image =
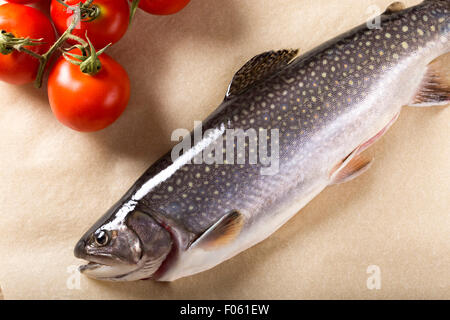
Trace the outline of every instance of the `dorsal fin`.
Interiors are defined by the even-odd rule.
[[[256,56],[246,63],[234,76],[229,86],[225,99],[229,99],[234,96],[239,94],[246,90],[247,88],[274,73],[290,63],[300,50],[296,49],[283,49],[285,50],[273,51],[269,51]]]
[[[383,14],[386,15],[392,14],[403,10],[406,9],[406,5],[402,2],[398,1],[389,5],[386,10]]]
[[[244,218],[242,214],[237,211],[232,211],[223,217],[211,227],[202,234],[197,240],[193,242],[190,248],[199,247],[205,250],[212,250],[227,244],[231,242],[236,239],[239,235],[244,224]]]

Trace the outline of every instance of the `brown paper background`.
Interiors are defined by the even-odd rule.
[[[32,86],[16,87],[0,83],[1,110],[0,119],[0,282],[5,299],[91,299],[100,298],[139,299],[297,299],[328,298],[333,299],[450,298],[450,182],[449,108],[405,108],[397,122],[381,141],[368,151],[376,159],[371,169],[359,178],[343,185],[329,187],[269,239],[209,271],[171,283],[144,281],[129,283],[111,283],[95,281],[81,276],[79,289],[66,285],[75,276],[67,270],[82,263],[74,257],[72,251],[77,240],[131,185],[142,172],[171,146],[170,135],[175,128],[192,128],[194,120],[204,119],[221,101],[234,72],[254,55],[270,49],[299,48],[305,51],[368,19],[368,6],[376,4],[385,9],[391,0],[194,0],[182,13],[168,17],[152,16],[139,12],[126,38],[108,51],[129,71],[133,91],[128,109],[114,125],[101,132],[89,134],[75,132],[57,123],[47,103],[46,90],[35,90]],[[381,290],[369,290],[366,285],[368,265],[378,265],[381,271]],[[406,1],[409,6],[420,1]]]

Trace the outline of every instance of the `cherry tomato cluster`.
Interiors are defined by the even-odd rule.
[[[151,14],[164,15],[176,13],[185,7],[191,0],[51,0],[50,9],[50,19],[38,9],[26,5],[38,2],[42,0],[6,0],[10,3],[0,5],[0,80],[15,85],[21,85],[35,81],[37,87],[41,87],[44,71],[50,70],[47,86],[49,102],[53,113],[60,122],[77,131],[90,132],[104,129],[118,119],[127,106],[130,95],[130,81],[127,73],[121,65],[104,52],[109,46],[118,42],[125,34],[137,7]],[[51,68],[47,67],[51,58],[58,51],[63,52]],[[55,29],[59,36],[55,37]]]

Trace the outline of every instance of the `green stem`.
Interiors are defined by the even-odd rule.
[[[69,39],[79,42],[83,47],[87,47],[89,46],[88,42],[81,38],[72,34],[68,34],[67,37],[67,39]]]
[[[38,46],[43,44],[42,39],[17,38],[13,34],[8,32],[4,30],[0,30],[0,53],[4,55],[10,54],[15,50],[19,50],[25,46]]]
[[[28,49],[24,47],[21,47],[16,50],[26,53],[39,60],[42,60],[43,59],[42,56],[33,51]]]
[[[93,4],[94,0],[88,0],[83,3],[80,2],[78,7],[71,6],[67,4],[62,0],[55,0],[59,3],[64,6],[68,9],[75,10],[73,9],[79,8],[80,11],[81,21],[86,22],[88,22],[96,19],[100,14],[100,8],[97,6]]]
[[[102,49],[97,52],[95,48],[89,39],[86,34],[86,36],[89,46],[89,52],[83,51],[83,56],[79,55],[69,52],[63,52],[63,57],[72,64],[80,66],[80,70],[84,73],[92,76],[97,74],[101,69],[102,65],[98,57],[112,44],[110,42],[106,47]]]
[[[67,39],[75,39],[75,37],[77,41],[85,41],[83,40],[71,34],[74,29],[78,23],[79,17],[78,18],[74,18],[70,26],[51,47],[48,51],[39,58],[40,64],[35,82],[35,86],[41,89],[44,72],[50,57],[53,55],[56,50],[58,50]]]
[[[129,24],[131,25],[133,19],[135,15],[140,2],[140,0],[133,0],[132,4],[131,5],[130,17]]]

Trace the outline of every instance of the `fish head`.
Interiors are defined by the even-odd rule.
[[[129,281],[150,278],[160,267],[171,250],[172,243],[170,234],[148,214],[130,207],[126,204],[118,208],[114,207],[109,211],[86,232],[76,245],[74,253],[77,258],[87,260],[88,264],[79,267],[80,272],[89,277],[100,280],[121,281]]]

